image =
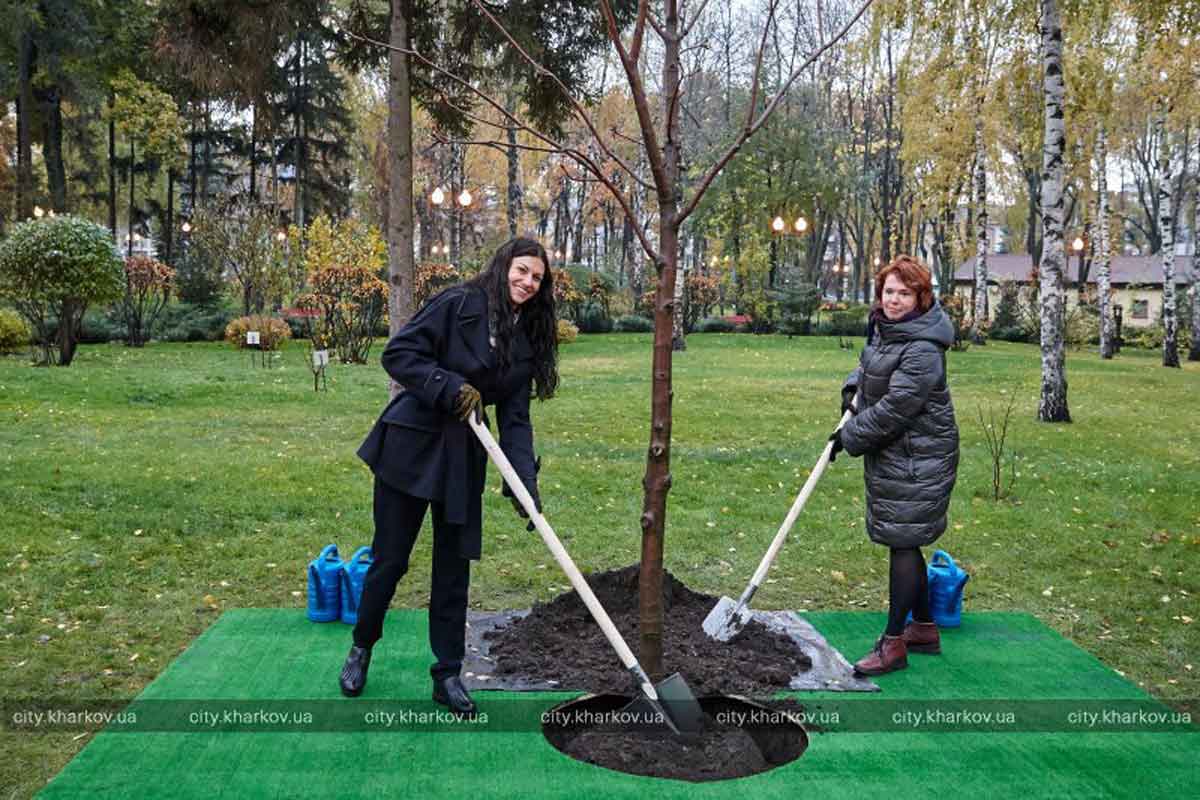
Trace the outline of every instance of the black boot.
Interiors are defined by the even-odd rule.
[[[349,697],[355,697],[361,694],[365,685],[371,656],[371,648],[366,648],[355,645],[351,647],[340,674],[340,687],[343,694]]]
[[[446,706],[457,715],[466,718],[474,718],[477,712],[477,707],[458,676],[454,675],[440,680],[435,679],[432,699],[436,702]]]

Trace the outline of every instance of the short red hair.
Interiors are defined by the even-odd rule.
[[[916,309],[923,313],[929,310],[933,304],[932,276],[930,270],[912,256],[901,254],[878,272],[875,278],[875,299],[877,304],[881,304],[884,284],[888,276],[894,274],[910,289],[916,294]]]

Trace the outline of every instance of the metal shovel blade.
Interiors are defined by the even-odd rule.
[[[622,713],[639,727],[658,728],[665,724],[675,734],[690,734],[699,733],[703,725],[703,711],[686,681],[677,672],[654,685],[659,698],[657,702],[649,699],[644,693],[639,693],[636,699],[622,709]]]
[[[741,604],[729,597],[723,596],[702,622],[703,629],[708,636],[719,641],[726,642],[742,630],[752,617],[752,612],[746,604]]]

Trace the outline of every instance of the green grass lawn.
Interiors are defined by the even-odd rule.
[[[314,393],[302,346],[293,344],[269,370],[221,344],[153,345],[143,350],[85,345],[70,369],[35,369],[16,357],[0,359],[0,510],[5,538],[0,595],[0,676],[6,697],[132,698],[227,607],[302,607],[306,562],[331,540],[347,555],[371,538],[371,478],[353,453],[387,398],[386,378],[372,353],[371,367],[332,366],[328,392]],[[949,529],[940,542],[973,574],[966,591],[968,608],[1030,611],[1157,697],[1194,708],[1200,690],[1200,479],[1200,364],[1163,370],[1156,354],[1128,351],[1111,363],[1082,352],[1068,355],[1072,425],[1043,425],[1034,421],[1040,377],[1037,347],[997,343],[950,355],[951,381],[964,447]],[[832,339],[696,334],[675,361],[674,479],[666,534],[667,568],[698,590],[736,595],[747,580],[837,420],[839,385],[856,360]],[[584,336],[563,349],[561,396],[533,408],[546,514],[583,570],[605,569],[635,562],[649,409],[650,335]],[[886,603],[887,552],[865,538],[860,462],[840,457],[827,473],[754,603],[760,608],[881,610]],[[486,503],[484,558],[473,570],[472,605],[487,609],[521,607],[563,591],[567,583],[536,535],[524,531],[500,493],[493,468]],[[15,798],[31,795],[87,742],[88,736],[5,733],[0,783]],[[1008,501],[991,499],[991,466],[977,414],[1006,404],[1006,392],[1017,393],[1009,444],[1019,456],[1016,488]],[[394,604],[422,607],[428,593],[429,537],[424,536]]]

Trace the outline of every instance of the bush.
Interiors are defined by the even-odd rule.
[[[613,330],[617,332],[646,333],[654,331],[654,325],[652,321],[642,316],[629,314],[622,316],[615,320],[613,326]]]
[[[1018,325],[1011,327],[993,327],[989,333],[990,338],[997,340],[1012,342],[1031,342],[1028,332],[1024,327]]]
[[[856,309],[838,310],[831,312],[830,335],[864,337],[867,325],[867,306],[861,306]]]
[[[246,342],[246,333],[250,331],[258,331],[260,335],[260,343],[257,349],[270,351],[278,349],[279,345],[284,341],[291,338],[291,331],[286,322],[279,318],[262,315],[251,315],[238,318],[230,322],[226,328],[224,336],[225,340],[239,349],[244,349],[250,346]]]
[[[22,317],[11,310],[0,308],[0,353],[8,353],[20,351],[31,343],[31,331],[28,325]]]
[[[78,342],[88,344],[101,344],[125,339],[127,331],[119,311],[116,307],[88,309],[82,319],[78,334]]]
[[[223,337],[226,326],[235,317],[235,312],[226,305],[214,306],[181,302],[167,305],[160,320],[161,338],[166,341],[179,342],[208,341],[220,341]]]
[[[9,302],[32,326],[41,349],[39,363],[69,365],[75,354],[81,321],[89,304],[116,300],[121,296],[124,286],[122,262],[106,228],[82,218],[70,215],[60,215],[18,223],[0,246],[0,299]],[[49,325],[59,320],[57,336],[52,336]]]
[[[709,317],[700,320],[697,324],[697,332],[702,333],[731,333],[735,331],[735,325],[731,321],[717,317]]]
[[[605,313],[602,307],[589,303],[583,307],[578,320],[578,329],[584,333],[607,333],[613,331],[613,321]]]
[[[559,344],[568,344],[573,342],[578,338],[579,330],[574,324],[567,320],[561,319],[557,321],[557,333]]]

